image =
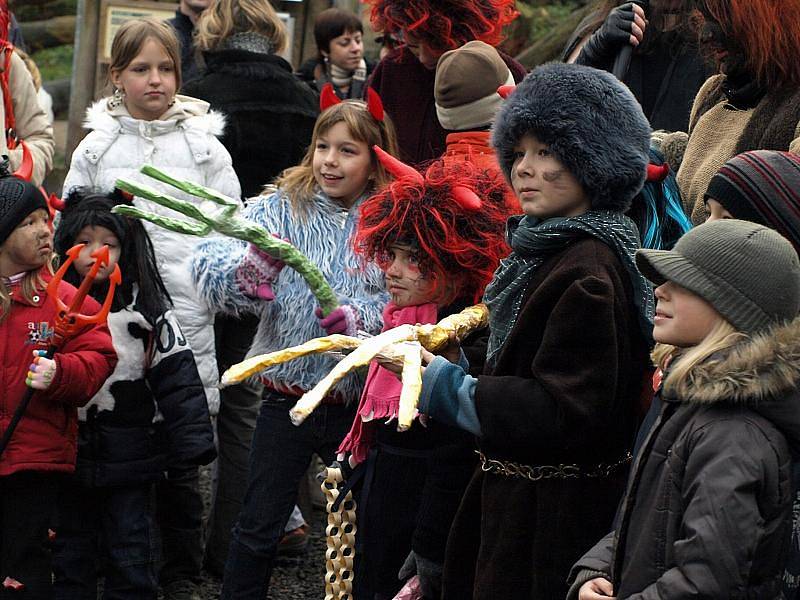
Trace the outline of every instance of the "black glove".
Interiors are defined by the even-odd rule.
[[[405,560],[398,574],[399,580],[406,580],[417,574],[420,584],[420,588],[425,599],[435,600],[441,597],[442,565],[427,559],[417,554],[412,550]]]
[[[635,16],[634,9],[634,2],[629,2],[612,9],[599,29],[589,38],[579,54],[575,62],[579,64],[591,66],[598,66],[613,59],[622,46],[630,43]]]

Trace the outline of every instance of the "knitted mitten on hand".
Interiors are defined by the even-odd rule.
[[[321,327],[325,330],[328,335],[338,334],[342,334],[350,336],[355,336],[361,327],[357,312],[353,306],[344,304],[338,307],[327,316],[323,316],[321,308],[315,309],[315,315],[319,319]]]
[[[275,300],[272,286],[285,264],[282,260],[274,258],[251,243],[245,256],[235,273],[235,281],[244,295],[267,301]]]

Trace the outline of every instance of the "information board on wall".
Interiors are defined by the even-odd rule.
[[[110,55],[113,38],[121,25],[127,20],[147,17],[151,17],[161,20],[173,18],[178,7],[178,3],[148,1],[144,0],[105,0],[102,4],[98,54],[98,62],[110,62]]]

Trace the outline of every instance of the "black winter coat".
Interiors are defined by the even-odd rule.
[[[498,356],[496,366],[477,378],[475,404],[482,434],[477,442],[488,459],[544,468],[540,474],[550,474],[556,465],[577,465],[584,475],[566,478],[548,476],[536,480],[476,470],[456,515],[447,544],[443,580],[444,600],[562,600],[566,593],[569,570],[581,553],[610,527],[625,484],[627,470],[626,453],[632,448],[636,425],[636,415],[647,359],[647,343],[640,328],[630,276],[612,249],[597,238],[585,238],[548,258],[537,270],[522,299],[519,315]],[[599,464],[616,466],[598,477]]]
[[[643,600],[691,598],[768,600],[780,597],[781,578],[790,547],[792,486],[792,450],[800,449],[800,366],[796,358],[800,349],[800,319],[789,325],[780,326],[742,342],[692,370],[692,384],[662,394],[663,406],[634,463],[617,530],[608,535],[575,564],[571,578],[575,581],[568,598],[576,599],[580,584],[600,575],[613,582],[617,598]]]
[[[153,327],[139,312],[129,308],[108,314],[108,324],[119,360],[114,371],[99,391],[79,413],[78,448],[76,475],[79,481],[88,487],[98,487],[139,484],[160,480],[168,466],[209,464],[217,456],[204,388],[199,376],[192,352],[171,311],[161,316]]]
[[[184,85],[198,76],[199,72],[195,57],[195,49],[193,38],[195,27],[190,18],[178,9],[173,18],[166,21],[174,28],[179,43],[181,59],[181,77]]]
[[[317,97],[311,89],[294,77],[289,63],[279,56],[232,49],[204,53],[206,70],[200,78],[184,86],[183,93],[209,102],[212,108],[223,112],[227,117],[227,125],[221,141],[230,154],[245,198],[259,195],[265,185],[270,183],[284,169],[298,164],[306,152],[319,110]]]

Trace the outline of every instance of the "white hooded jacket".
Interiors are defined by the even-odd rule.
[[[210,110],[207,102],[179,95],[173,105],[158,120],[144,121],[131,117],[124,105],[109,109],[108,99],[100,100],[88,109],[84,126],[91,130],[73,153],[69,172],[64,183],[64,195],[77,186],[87,186],[105,191],[113,190],[116,179],[124,178],[138,182],[200,206],[205,212],[214,212],[215,204],[197,199],[139,173],[141,166],[151,164],[180,180],[188,180],[214,189],[234,199],[240,200],[240,186],[227,151],[217,138],[224,130],[225,116]],[[214,347],[213,312],[197,292],[191,278],[189,262],[201,238],[173,232],[143,221],[154,247],[160,273],[173,300],[175,312],[194,352],[198,369],[204,384],[211,414],[216,414],[219,406],[218,377]],[[136,196],[134,203],[137,207],[162,215],[186,221],[192,220],[181,214]]]

